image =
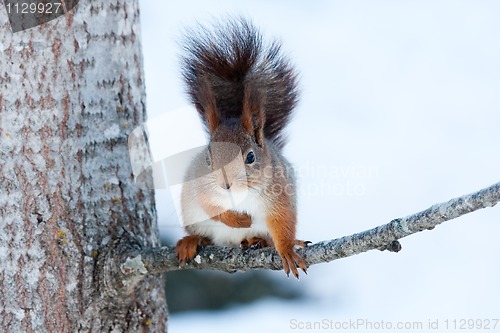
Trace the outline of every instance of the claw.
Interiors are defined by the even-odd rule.
[[[249,247],[252,249],[259,249],[263,248],[262,244],[259,242],[257,242],[253,244]]]
[[[253,237],[249,239],[244,239],[241,243],[241,247],[244,249],[250,249],[254,250],[255,249],[259,249],[267,247],[269,247],[269,244],[267,240],[263,238],[257,237]]]
[[[290,272],[291,271],[295,278],[299,279],[299,274],[298,267],[307,274],[306,269],[307,271],[307,266],[304,261],[302,257],[295,252],[291,246],[290,248],[285,251],[281,251],[280,255],[282,259],[283,268],[288,277]]]

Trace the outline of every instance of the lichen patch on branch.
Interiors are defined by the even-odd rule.
[[[129,274],[135,272],[139,272],[143,274],[147,274],[147,270],[145,267],[140,254],[132,258],[128,257],[125,262],[121,265],[121,271],[125,274]]]

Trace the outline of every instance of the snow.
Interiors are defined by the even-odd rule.
[[[8,254],[8,248],[5,246],[0,246],[0,262],[5,262],[6,259]]]
[[[120,128],[118,124],[113,124],[104,131],[104,137],[108,139],[113,139],[117,137],[120,133]]]
[[[77,282],[70,282],[72,283],[68,283],[66,287],[66,291],[70,293],[71,292],[75,289],[78,284]]]
[[[36,289],[39,282],[40,276],[40,267],[38,267],[28,266],[22,273],[24,277],[24,280],[31,288]]]
[[[114,177],[110,177],[108,180],[108,183],[111,184],[118,185],[119,183],[119,179],[117,177],[113,176]]]
[[[109,236],[107,236],[103,238],[101,242],[101,245],[104,246],[108,244],[108,243],[111,239],[111,237]]]
[[[24,310],[20,308],[16,308],[8,307],[6,310],[11,313],[15,315],[16,319],[19,320],[19,321],[24,319],[25,313],[24,315],[25,311]]]

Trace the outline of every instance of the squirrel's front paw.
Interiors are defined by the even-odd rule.
[[[247,214],[228,210],[212,218],[218,220],[223,223],[230,227],[235,228],[247,228],[251,227],[252,223],[252,218]]]
[[[302,269],[307,275],[307,266],[303,258],[293,250],[293,246],[285,251],[279,253],[282,259],[282,262],[285,273],[289,276],[290,270],[298,280],[299,276],[298,268]]]
[[[176,245],[176,252],[178,260],[181,265],[185,265],[187,261],[193,259],[198,251],[198,247],[212,244],[208,238],[193,235],[189,235],[179,240]]]

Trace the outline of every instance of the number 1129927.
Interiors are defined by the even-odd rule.
[[[41,2],[40,3],[30,2],[18,2],[16,3],[7,3],[5,4],[8,14],[14,13],[15,14],[57,14],[63,11],[62,6],[61,8],[62,3],[58,2],[49,2],[45,3]]]

